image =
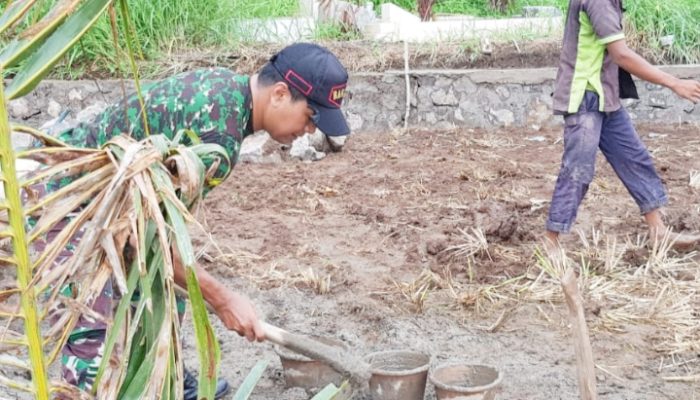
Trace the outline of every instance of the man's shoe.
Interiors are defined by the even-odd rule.
[[[198,385],[198,381],[196,377],[189,371],[186,368],[184,371],[184,400],[197,400]],[[222,378],[217,379],[217,385],[215,395],[215,400],[222,399],[230,390],[230,386],[228,382]]]

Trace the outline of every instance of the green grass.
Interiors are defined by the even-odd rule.
[[[133,22],[140,45],[147,59],[156,59],[161,53],[186,49],[198,49],[206,47],[234,46],[242,41],[250,40],[248,32],[241,31],[238,21],[243,19],[258,18],[271,18],[297,14],[297,0],[164,0],[128,0]],[[95,26],[68,55],[65,65],[71,67],[63,69],[63,74],[72,77],[78,76],[87,71],[104,71],[108,74],[114,73],[123,57],[116,57],[108,17],[104,16]]]
[[[360,33],[355,31],[343,29],[343,28],[340,24],[326,23],[321,23],[316,26],[316,30],[313,39],[318,41],[319,40],[338,40],[342,41],[353,40],[359,40],[363,38]]]
[[[626,15],[627,20],[634,33],[633,39],[639,41],[642,47],[648,49],[658,62],[663,59],[673,62],[690,63],[700,63],[700,1],[696,0],[629,0],[624,3],[627,10]],[[659,38],[666,35],[674,35],[674,44],[669,48],[660,48]]]
[[[437,0],[433,9],[436,14],[463,14],[484,17],[501,17],[521,14],[522,6],[557,6],[564,11],[568,5],[568,0],[515,0],[506,14],[502,14],[493,10],[488,7],[488,0]],[[405,9],[415,11],[416,9],[416,0],[372,0],[376,7],[383,3],[394,3]]]

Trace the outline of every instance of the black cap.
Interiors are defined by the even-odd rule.
[[[347,72],[335,55],[323,47],[309,43],[297,43],[284,48],[270,59],[270,63],[281,75],[287,83],[301,92],[306,98],[310,105],[318,111],[319,116],[315,122],[317,127],[325,134],[329,136],[343,136],[351,133],[340,107],[344,98],[348,77]]]

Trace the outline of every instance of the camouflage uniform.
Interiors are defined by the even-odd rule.
[[[226,69],[214,68],[180,74],[151,84],[142,90],[150,134],[163,134],[172,139],[180,129],[190,129],[198,135],[202,143],[214,143],[222,146],[228,154],[231,164],[222,159],[215,174],[205,185],[205,193],[223,181],[229,174],[238,157],[242,140],[252,133],[252,99],[248,77],[237,75]],[[137,139],[144,139],[146,135],[139,100],[135,94],[107,108],[90,123],[83,123],[60,134],[59,138],[72,146],[97,148],[103,145],[114,136],[125,133]],[[105,323],[82,316],[62,352],[63,376],[66,382],[85,390],[90,389],[101,360],[107,328]],[[95,302],[92,308],[110,320],[116,298],[109,281],[101,294]],[[53,181],[42,191],[51,192],[70,183],[71,178]],[[69,257],[79,238],[79,233],[57,261],[61,262]],[[47,234],[47,242],[60,231],[67,221],[62,221]],[[78,285],[74,283],[64,289],[64,294],[72,296]],[[210,167],[217,158],[204,158],[205,167]],[[42,251],[46,243],[38,243],[36,251]],[[184,312],[184,303],[178,303],[178,312]],[[185,134],[184,144],[190,144]]]

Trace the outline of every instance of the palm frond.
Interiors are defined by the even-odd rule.
[[[27,59],[27,67],[20,70],[6,90],[7,99],[13,99],[23,96],[35,87],[53,66],[78,39],[83,36],[104,12],[112,0],[87,0],[74,12],[68,14],[68,9],[64,10],[65,21],[59,24],[60,18],[47,25],[44,29],[39,29],[43,34],[36,34],[23,45],[10,45],[4,49],[3,56],[5,60],[14,62],[23,57],[32,49],[37,48]]]
[[[81,314],[99,320],[104,317],[91,311],[91,305],[110,281],[123,298],[116,310],[105,346],[104,356],[93,391],[100,398],[154,398],[164,393],[181,394],[181,351],[178,338],[179,324],[175,297],[172,249],[175,248],[186,270],[189,293],[202,368],[200,372],[200,395],[213,399],[219,356],[218,345],[209,321],[194,270],[195,259],[186,224],[192,218],[188,211],[201,197],[206,169],[197,153],[159,135],[154,135],[140,142],[126,137],[117,137],[102,150],[79,153],[68,147],[46,147],[41,154],[53,156],[48,163],[24,177],[17,187],[29,188],[44,185],[58,177],[74,179],[63,188],[28,201],[27,215],[38,215],[36,223],[25,240],[28,245],[45,238],[47,232],[60,228],[29,268],[30,273],[25,285],[31,285],[30,293],[48,292],[34,307],[36,317],[46,329],[39,343],[44,343],[40,358],[53,363]],[[70,242],[81,236],[91,238],[81,241],[70,258],[57,263],[59,255]],[[60,291],[69,284],[79,288],[73,297],[67,297]],[[137,247],[131,260],[124,256],[130,242]],[[39,152],[32,150],[21,153],[25,157],[34,157]],[[15,339],[11,334],[2,341],[6,344]],[[3,292],[11,296],[20,292],[10,290]],[[51,388],[60,388],[59,384],[52,381]],[[61,225],[70,214],[70,222]],[[66,156],[55,149],[65,149]]]
[[[32,279],[32,267],[29,255],[29,247],[25,229],[24,220],[20,196],[20,188],[15,167],[15,157],[11,140],[11,134],[3,90],[0,86],[0,142],[0,175],[5,195],[5,205],[9,224],[7,228],[12,241],[14,254],[10,262],[16,266],[17,295],[19,293],[23,328],[25,334],[27,355],[32,371],[32,386],[26,385],[17,385],[25,389],[29,389],[37,399],[48,399],[49,395],[48,378],[39,323],[39,316],[37,312],[37,301],[36,292],[28,285]],[[12,314],[2,335],[3,339],[14,318]]]

